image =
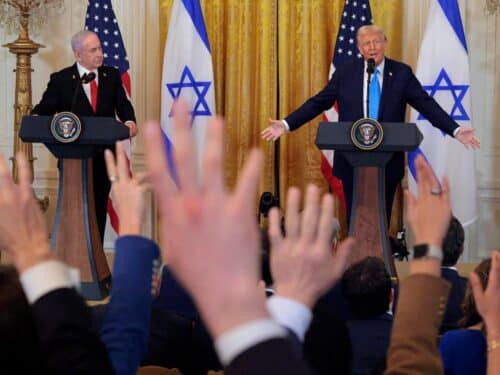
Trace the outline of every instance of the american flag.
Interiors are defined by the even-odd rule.
[[[129,63],[117,19],[112,7],[111,0],[89,0],[86,14],[85,29],[95,32],[99,37],[103,49],[104,59],[104,65],[114,67],[119,70],[125,91],[130,100],[131,94],[131,85],[129,73]],[[118,235],[119,231],[119,219],[114,208],[111,195],[108,200],[107,210],[112,228]],[[128,160],[130,163],[130,142],[126,141],[125,146],[127,152]]]
[[[345,63],[362,57],[357,48],[356,38],[356,34],[359,27],[372,23],[372,18],[369,0],[346,0],[344,5],[332,61],[330,68],[330,77],[334,74],[335,67]],[[345,199],[341,181],[337,177],[333,176],[333,157],[334,153],[331,149],[322,151],[321,170],[323,174],[328,182],[331,189],[339,199],[345,209]],[[334,103],[331,109],[324,112],[323,121],[338,122],[337,103]]]

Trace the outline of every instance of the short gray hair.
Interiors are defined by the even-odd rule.
[[[97,37],[97,34],[92,31],[86,30],[82,30],[73,35],[71,39],[71,45],[73,52],[78,51],[82,49],[84,40],[89,36],[92,35],[96,35]]]
[[[386,40],[387,42],[387,37],[383,29],[380,27],[376,25],[365,25],[358,28],[356,35],[357,42],[358,42],[362,35],[370,33],[377,33],[383,36],[385,42]]]

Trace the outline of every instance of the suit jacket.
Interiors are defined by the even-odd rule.
[[[76,63],[51,75],[47,88],[42,97],[40,103],[33,108],[32,114],[45,115],[52,115],[58,112],[67,111],[71,111],[80,116],[91,116],[114,117],[117,115],[122,122],[129,121],[135,121],[135,113],[122,85],[121,78],[118,70],[112,67],[102,66],[98,68],[98,91],[97,108],[95,114],[81,84],[79,82],[79,75]],[[77,91],[75,104],[74,108],[71,108],[76,89]]]
[[[303,375],[310,374],[309,370],[302,359],[297,354],[289,340],[285,338],[275,338],[256,344],[237,356],[224,370],[224,374],[229,375],[252,375],[256,374],[263,375],[274,375],[278,374],[297,375]]]
[[[46,294],[40,298],[32,305],[32,309],[37,328],[44,357],[47,363],[50,374],[114,374],[105,348],[99,338],[94,326],[92,315],[84,300],[78,294],[75,290],[67,288],[60,288]]]
[[[347,322],[352,349],[352,374],[371,374],[372,370],[384,363],[389,345],[393,319],[392,315],[385,313],[372,319],[351,320]]]
[[[384,73],[378,120],[382,122],[403,122],[405,118],[406,103],[411,105],[428,119],[432,125],[451,135],[458,126],[436,102],[422,87],[409,66],[385,57]],[[355,121],[364,117],[363,108],[363,91],[364,61],[356,60],[339,66],[324,89],[306,101],[303,105],[293,112],[285,119],[293,131],[331,107],[332,103],[338,101],[339,121]],[[404,174],[404,153],[395,153],[387,165],[386,174],[388,179],[400,181]],[[339,178],[349,178],[353,175],[351,168],[341,152],[335,152],[334,173]]]
[[[108,352],[116,374],[135,374],[146,351],[147,345],[149,339],[152,297],[151,290],[153,262],[159,258],[159,250],[157,244],[150,240],[139,236],[124,236],[117,239],[113,271],[113,280],[110,300],[105,318],[101,328],[101,338]]]
[[[387,357],[387,364],[386,375],[399,374],[423,374],[427,375],[438,374],[443,374],[443,366],[437,344],[438,332],[443,317],[450,286],[448,282],[443,279],[423,274],[416,274],[410,276],[401,283],[401,291],[392,329],[391,340]]]
[[[458,328],[458,322],[463,316],[461,305],[464,299],[466,286],[468,282],[467,278],[460,276],[456,270],[446,268],[442,268],[441,273],[443,278],[451,283],[451,289],[444,318],[440,330],[441,334],[449,330]]]

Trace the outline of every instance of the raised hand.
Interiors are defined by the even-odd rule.
[[[493,336],[493,334],[495,339],[500,339],[500,251],[493,251],[491,255],[491,266],[488,278],[488,283],[485,289],[483,290],[479,277],[476,273],[472,272],[469,278],[471,285],[477,310],[483,319],[486,326],[488,335]],[[493,340],[493,337],[488,338]]]
[[[342,275],[348,262],[349,253],[353,250],[353,239],[347,239],[338,246],[334,255],[332,242],[334,204],[331,194],[325,195],[320,205],[319,189],[315,186],[311,185],[307,188],[304,211],[299,214],[300,192],[297,188],[289,188],[285,221],[286,237],[282,235],[280,225],[280,216],[277,208],[270,209],[269,218],[270,222],[269,233],[271,244],[271,267],[275,286],[276,294],[288,297],[304,304],[312,308],[318,298],[336,282]]]
[[[16,157],[19,173],[19,181],[17,186],[14,182],[4,157],[0,154],[0,248],[8,253],[12,258],[14,264],[20,273],[34,265],[51,258],[48,237],[43,216],[38,204],[35,199],[31,186],[31,174],[28,161],[23,153],[18,153]]]
[[[247,159],[233,194],[226,192],[223,180],[223,120],[219,118],[212,119],[208,124],[205,154],[203,158],[203,179],[198,174],[198,170],[194,139],[191,133],[189,112],[184,104],[177,102],[173,107],[174,117],[173,142],[178,184],[174,184],[170,177],[160,128],[157,123],[147,123],[144,129],[145,150],[152,184],[158,203],[160,215],[160,230],[163,261],[168,263],[177,278],[190,292],[197,304],[211,334],[215,337],[232,328],[249,321],[268,317],[261,293],[256,286],[260,277],[259,270],[259,234],[255,214],[255,200],[262,163],[262,154],[254,149]]]
[[[263,139],[270,141],[274,141],[278,139],[279,137],[285,133],[285,126],[281,120],[279,120],[269,119],[269,123],[270,125],[261,132],[261,135]]]
[[[418,183],[418,196],[416,197],[407,190],[405,193],[407,200],[407,218],[409,225],[413,232],[415,237],[415,243],[420,245],[424,243],[441,247],[443,239],[448,228],[451,216],[451,211],[448,180],[444,176],[442,186],[440,186],[430,167],[421,155],[416,160],[417,175]]]
[[[105,150],[105,158],[108,176],[112,184],[111,189],[113,200],[120,222],[119,235],[140,235],[144,218],[145,210],[145,196],[148,186],[146,173],[136,173],[132,178],[130,175],[127,159],[122,142],[116,142],[116,159],[110,150]]]

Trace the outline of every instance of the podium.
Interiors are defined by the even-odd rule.
[[[59,176],[58,198],[55,221],[51,237],[51,249],[58,258],[80,271],[81,291],[84,298],[94,300],[101,299],[108,295],[111,275],[104,253],[97,223],[94,200],[92,165],[92,157],[103,150],[107,146],[112,145],[118,140],[129,138],[129,128],[112,118],[106,117],[80,117],[68,112],[63,112],[53,116],[23,116],[19,136],[24,142],[43,143],[58,160]],[[55,124],[55,119],[59,119],[59,124]],[[72,124],[73,119],[79,124]]]
[[[394,152],[403,152],[415,150],[424,138],[416,125],[412,123],[379,123],[375,120],[369,119],[361,119],[355,122],[320,123],[315,144],[321,149],[332,149],[337,152],[341,152],[353,169],[353,189],[349,235],[356,238],[357,256],[354,262],[369,256],[376,256],[382,258],[391,276],[397,277],[389,241],[385,194],[385,167]]]

